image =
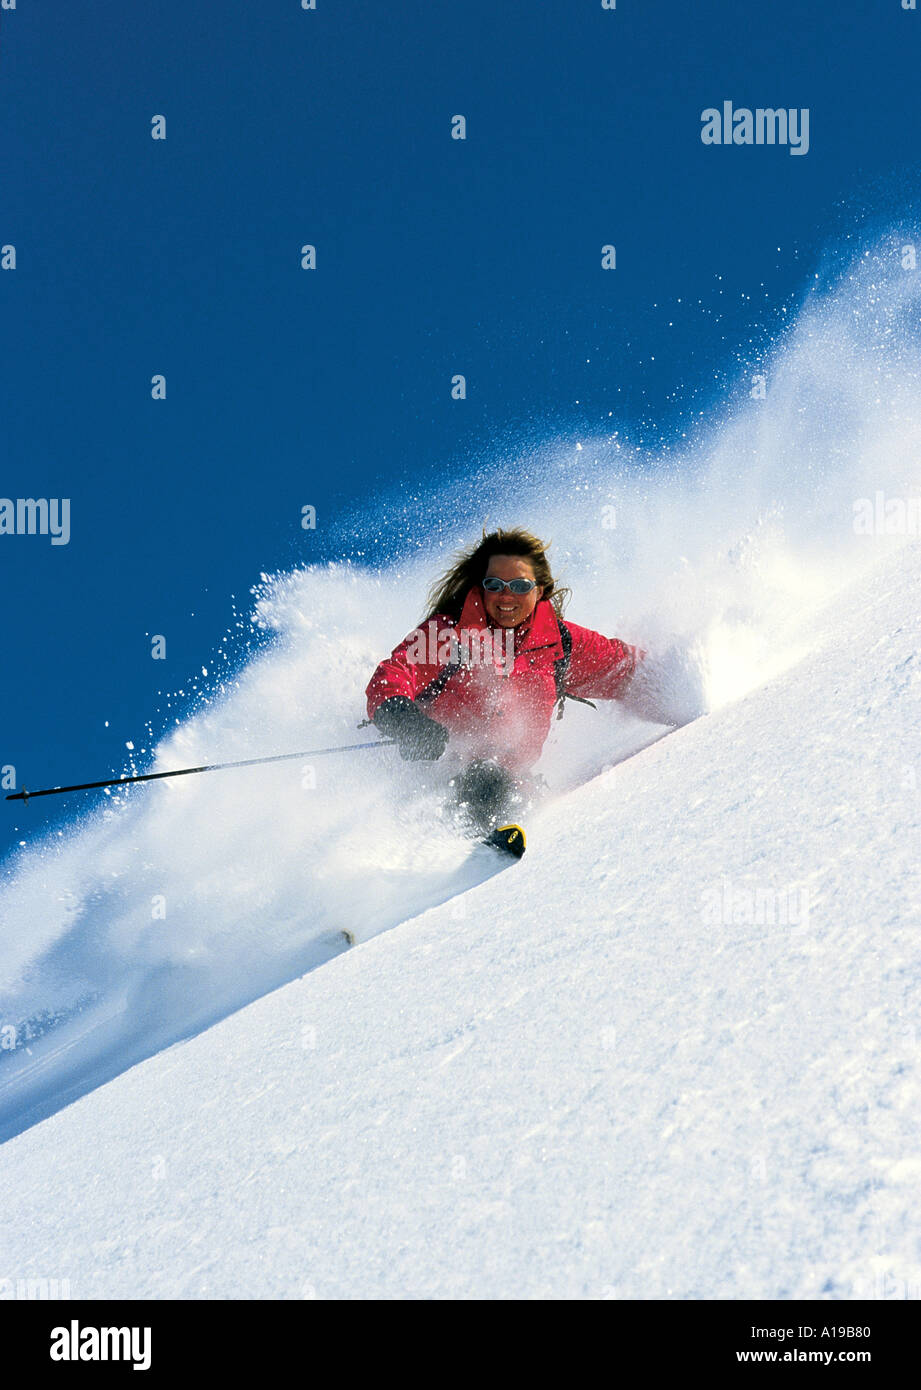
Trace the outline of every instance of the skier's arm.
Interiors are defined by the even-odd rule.
[[[449,732],[444,726],[426,715],[421,707],[414,704],[415,697],[431,679],[431,674],[424,665],[410,659],[410,649],[417,652],[419,635],[418,628],[396,648],[388,659],[379,664],[366,690],[368,716],[384,736],[396,739],[403,760],[438,759],[445,750]]]
[[[413,700],[422,687],[419,681],[421,668],[419,663],[408,661],[408,650],[417,635],[413,632],[392,652],[391,656],[379,664],[366,689],[368,718],[373,719],[377,710],[385,700],[397,697]]]
[[[410,633],[376,669],[366,689],[368,717],[373,719],[376,711],[384,701],[393,698],[413,700],[444,672],[445,662],[455,661],[457,657],[447,655],[454,640],[454,621],[447,615],[435,614]]]
[[[567,622],[572,638],[572,649],[566,687],[568,693],[586,699],[620,699],[626,692],[638,666],[645,656],[645,652],[616,638],[609,638],[591,630]]]
[[[573,638],[570,674],[566,683],[568,692],[586,698],[617,698],[632,712],[650,722],[680,726],[690,722],[706,711],[706,697],[699,663],[692,652],[679,644],[651,654],[615,639],[609,639],[589,630],[570,626]]]

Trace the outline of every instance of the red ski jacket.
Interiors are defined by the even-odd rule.
[[[492,628],[487,617],[478,585],[469,590],[459,621],[439,613],[414,630],[376,670],[366,690],[369,719],[386,699],[400,696],[412,699],[432,718],[445,725],[470,758],[492,757],[513,772],[523,773],[539,758],[562,688],[568,694],[586,699],[620,697],[644,654],[635,647],[574,624],[565,623],[572,645],[567,659],[560,625],[550,600],[539,600],[529,620],[516,629]]]

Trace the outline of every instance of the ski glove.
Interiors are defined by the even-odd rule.
[[[448,731],[444,726],[423,713],[407,696],[395,696],[384,701],[373,715],[372,721],[382,734],[397,740],[401,757],[405,760],[436,760],[442,756],[448,741]]]

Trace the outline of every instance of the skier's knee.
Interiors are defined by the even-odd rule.
[[[478,760],[467,767],[453,780],[455,798],[459,806],[478,827],[490,829],[511,813],[517,798],[517,785],[511,773],[493,760]]]

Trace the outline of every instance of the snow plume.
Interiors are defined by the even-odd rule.
[[[439,560],[478,533],[481,526],[522,524],[552,540],[553,571],[575,592],[568,609],[572,619],[639,643],[665,662],[655,678],[674,705],[664,711],[680,722],[701,704],[715,709],[775,675],[795,659],[804,617],[863,567],[917,532],[921,503],[921,270],[903,267],[906,243],[921,248],[921,233],[888,234],[840,270],[835,278],[816,276],[789,329],[764,353],[738,359],[731,393],[710,404],[709,414],[688,418],[679,440],[653,455],[634,446],[622,428],[540,442],[493,457],[434,500],[425,496],[399,513],[400,532],[430,560],[433,529],[443,537]],[[867,534],[859,519],[881,494],[892,516]]]
[[[901,246],[912,237],[889,235],[857,259],[834,283],[810,289],[789,332],[762,359],[739,362],[737,395],[686,430],[687,439],[654,457],[641,453],[619,427],[600,437],[559,438],[498,454],[431,495],[392,504],[378,498],[375,513],[356,518],[342,548],[358,559],[276,575],[259,588],[252,621],[272,638],[214,698],[159,745],[153,771],[354,742],[364,713],[363,689],[376,662],[423,617],[426,586],[454,551],[487,527],[522,525],[551,540],[554,571],[575,593],[567,611],[572,620],[640,644],[650,654],[632,709],[573,707],[555,728],[541,767],[552,787],[565,787],[649,740],[648,718],[679,723],[743,695],[793,663],[809,643],[811,617],[847,579],[903,539],[896,524],[859,535],[854,510],[863,498],[908,502],[919,493],[921,419],[918,340],[920,272],[902,268]],[[342,928],[365,938],[453,896],[491,871],[439,816],[451,764],[404,765],[390,748],[137,786],[85,815],[64,839],[33,846],[8,865],[0,908],[0,1135],[14,1131],[93,1083],[343,950]],[[394,558],[373,570],[359,557],[373,546]],[[400,539],[390,546],[381,514]]]

